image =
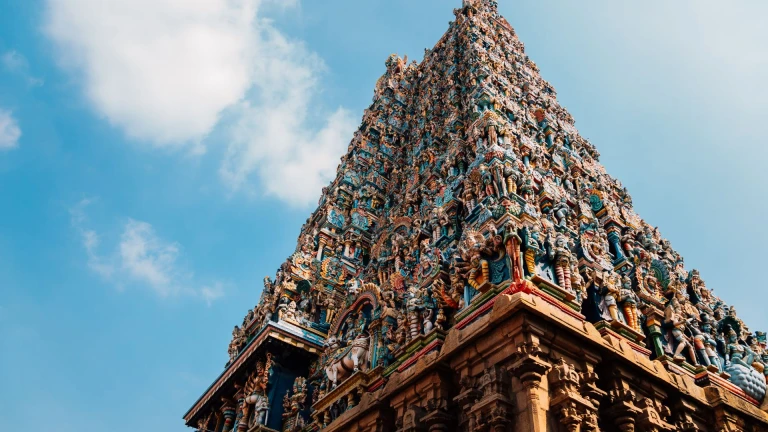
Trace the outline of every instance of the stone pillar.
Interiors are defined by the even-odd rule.
[[[222,432],[228,432],[232,431],[237,413],[235,406],[232,404],[227,404],[221,409],[224,419],[224,423],[222,428]]]
[[[587,410],[583,418],[582,427],[582,432],[599,432],[598,419],[598,410],[602,401],[607,393],[598,387],[598,376],[594,371],[594,367],[589,363],[585,362],[583,365],[584,370],[579,374],[580,380],[580,384],[579,393],[593,406],[592,410]]]
[[[714,426],[713,431],[720,432],[745,432],[743,425],[743,421],[733,412],[729,408],[728,403],[728,399],[725,395],[726,390],[720,388],[715,386],[705,387],[705,395],[709,403],[712,407],[712,411],[714,415]]]
[[[519,431],[542,432],[547,432],[547,415],[549,407],[548,382],[542,379],[551,368],[551,364],[545,360],[543,354],[539,348],[538,339],[535,337],[527,342],[521,343],[515,356],[516,359],[510,367],[510,371],[519,381],[522,387],[522,392],[518,394],[518,421],[515,429]]]
[[[326,237],[322,235],[320,235],[318,243],[319,243],[318,249],[317,253],[316,258],[318,261],[322,261],[325,247],[326,246],[328,241]]]
[[[475,430],[475,426],[470,411],[475,402],[481,397],[481,393],[476,387],[476,380],[469,376],[464,376],[460,381],[461,391],[453,400],[458,406],[460,410],[458,422],[458,430],[464,430],[471,431]]]
[[[646,316],[646,324],[650,334],[652,347],[656,358],[662,357],[665,355],[662,341],[663,334],[662,333],[661,326],[664,319],[662,312],[653,307],[649,307],[643,311]]]
[[[213,430],[213,432],[220,432],[222,429],[223,425],[224,417],[222,412],[215,412],[216,422]]]
[[[239,410],[237,428],[237,432],[245,432],[248,430],[248,426],[250,414],[250,407],[252,406],[245,402],[245,398],[241,398],[238,403],[240,408]]]
[[[489,367],[476,383],[478,389],[476,394],[471,390],[462,392],[460,396],[464,399],[468,396],[480,395],[478,400],[472,405],[468,412],[469,424],[467,430],[474,431],[507,432],[513,422],[514,403],[509,399],[510,387],[510,379],[506,370],[497,366]]]
[[[637,418],[641,411],[635,404],[636,398],[636,394],[631,388],[626,378],[620,369],[615,365],[608,365],[607,370],[610,375],[609,382],[608,398],[610,405],[606,412],[608,417],[620,432],[634,432],[636,429]]]
[[[548,375],[548,379],[550,387],[550,409],[555,415],[568,432],[581,432],[583,424],[589,417],[589,413],[598,411],[590,402],[580,394],[580,384],[581,378],[575,367],[561,358],[553,366]]]
[[[681,398],[673,407],[675,420],[674,421],[677,430],[683,432],[701,432],[701,430],[692,418],[692,413],[695,412],[697,407],[693,404]]]

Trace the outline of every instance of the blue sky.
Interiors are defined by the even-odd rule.
[[[274,271],[295,246],[295,238],[348,143],[391,52],[417,59],[440,38],[460,0],[323,0],[210,0],[206,1],[146,0],[0,0],[0,245],[0,424],[17,431],[41,417],[60,431],[183,431],[181,416],[223,368],[231,329],[258,299],[261,278]],[[607,170],[628,186],[640,215],[663,231],[691,268],[699,268],[710,289],[736,306],[740,316],[754,329],[766,329],[763,245],[768,244],[765,118],[768,113],[768,29],[762,24],[768,8],[764,1],[706,1],[652,2],[500,0],[500,8],[576,120],[578,129],[598,147]]]

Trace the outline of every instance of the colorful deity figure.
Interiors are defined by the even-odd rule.
[[[575,265],[571,270],[571,285],[576,295],[576,299],[577,303],[581,304],[585,300],[587,296],[587,286],[585,280],[582,276],[578,269]]]
[[[247,410],[252,405],[255,413],[249,427],[257,424],[261,425],[265,425],[267,420],[267,413],[269,409],[269,399],[267,394],[270,378],[272,374],[272,357],[271,353],[267,353],[266,362],[257,362],[256,369],[248,379],[245,386],[244,391],[247,396],[244,401],[247,415]]]
[[[693,346],[685,334],[686,326],[688,321],[681,316],[681,310],[679,302],[676,297],[672,297],[669,301],[665,309],[665,314],[664,323],[668,328],[672,339],[669,343],[676,344],[672,356],[677,361],[684,361],[687,359],[682,355],[687,349],[688,359],[694,364],[696,364],[696,357]]]
[[[480,165],[479,170],[480,168],[481,179],[483,187],[483,191],[484,195],[489,197],[496,196],[495,184],[493,178],[492,174],[485,165]]]
[[[354,318],[351,314],[346,317],[345,324],[346,332],[343,338],[348,341],[352,340],[356,338],[358,334],[358,329],[355,323]]]
[[[510,166],[506,166],[504,169],[503,174],[506,184],[506,188],[507,194],[510,198],[517,193],[517,183],[519,178],[517,174],[514,169]]]
[[[725,360],[725,370],[730,376],[729,380],[742,389],[751,397],[757,400],[763,400],[766,393],[765,368],[761,358],[756,358],[756,354],[748,347],[740,343],[738,334],[729,324],[725,332],[727,338],[727,342]]]
[[[404,314],[400,312],[396,319],[397,325],[396,329],[394,333],[394,340],[397,346],[402,346],[406,343],[409,338],[410,332],[409,334],[406,318]]]
[[[626,275],[621,278],[620,303],[627,325],[636,331],[642,334],[642,330],[638,318],[638,298],[633,288],[631,279]]]
[[[474,289],[482,291],[483,286],[490,280],[490,270],[488,261],[483,258],[481,252],[482,245],[478,243],[473,245],[469,252],[470,256],[470,268],[467,283]]]
[[[336,301],[332,295],[327,295],[324,302],[325,322],[329,324],[333,322],[336,314]]]
[[[552,212],[557,222],[558,227],[562,228],[566,227],[568,221],[568,217],[572,214],[572,210],[568,204],[566,198],[562,197],[560,201],[553,206]]]
[[[291,322],[298,323],[299,319],[297,308],[297,305],[295,301],[290,301],[287,306],[287,307],[283,312],[281,318],[283,320],[289,321]]]
[[[519,189],[522,197],[526,202],[533,203],[535,194],[532,176],[526,171],[523,175],[521,182],[522,183]]]
[[[548,255],[552,261],[558,284],[567,291],[573,291],[571,284],[571,270],[572,266],[575,261],[574,256],[569,247],[568,239],[562,234],[558,234],[555,238],[553,243],[549,246]]]
[[[699,355],[702,360],[702,364],[706,366],[712,366],[719,372],[723,372],[723,363],[718,353],[717,349],[716,330],[712,324],[712,318],[706,313],[701,313],[698,328],[700,331],[694,333],[694,341],[697,351],[701,350],[703,345],[703,356]]]
[[[612,321],[620,321],[618,310],[618,301],[617,299],[621,297],[620,278],[615,272],[604,272],[602,276],[602,287],[601,292],[603,296],[604,309],[607,309],[608,315]]]

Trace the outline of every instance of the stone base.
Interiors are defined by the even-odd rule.
[[[628,340],[635,344],[641,345],[645,339],[645,335],[636,331],[636,330],[618,321],[601,321],[595,324],[596,329],[604,336],[609,333],[612,333]]]

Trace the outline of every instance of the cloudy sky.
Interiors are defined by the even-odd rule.
[[[0,0],[0,247],[0,422],[9,430],[22,430],[41,414],[58,431],[184,431],[181,416],[223,368],[231,328],[259,298],[260,282],[292,251],[298,231],[319,197],[320,189],[331,177],[391,52],[417,59],[442,36],[459,0],[31,0]],[[672,241],[690,268],[699,268],[709,287],[733,304],[751,327],[766,329],[763,245],[768,244],[765,118],[768,113],[768,28],[764,24],[768,3],[763,1],[655,0],[650,2],[501,0],[500,8],[576,120],[580,131],[597,146],[609,171],[631,190],[638,212]]]

